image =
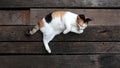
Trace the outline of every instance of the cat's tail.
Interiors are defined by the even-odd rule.
[[[43,20],[44,19],[40,20],[39,20],[38,24],[33,27],[33,29],[27,31],[26,34],[26,35],[30,36],[34,34],[39,30],[40,30],[40,28],[44,27],[45,24]]]
[[[32,29],[27,31],[26,34],[26,35],[30,36],[34,34],[39,30],[40,30],[40,26],[39,25],[35,25]]]

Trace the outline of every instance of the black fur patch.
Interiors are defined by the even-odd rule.
[[[79,14],[79,17],[85,22],[83,23],[87,23],[87,25],[89,21],[93,21],[89,18],[86,18],[85,20],[85,15],[83,14]]]
[[[52,13],[49,13],[49,14],[45,16],[45,19],[47,23],[50,23],[52,19]]]
[[[79,14],[79,17],[83,20],[85,20],[85,15],[83,14]]]
[[[88,24],[89,21],[92,21],[92,19],[88,18],[86,18],[84,22]]]

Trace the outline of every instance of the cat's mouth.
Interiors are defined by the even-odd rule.
[[[84,30],[86,27],[82,25],[78,25],[78,32],[80,30]]]
[[[86,29],[84,28],[78,28],[78,31]]]

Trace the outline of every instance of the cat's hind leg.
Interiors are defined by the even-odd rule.
[[[50,52],[51,54],[51,50],[48,44],[55,36],[55,34],[43,34],[43,41],[45,48],[49,54]]]

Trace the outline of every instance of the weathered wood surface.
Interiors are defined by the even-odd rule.
[[[30,11],[28,10],[0,10],[0,25],[28,25],[30,21]]]
[[[52,51],[52,54],[74,54],[72,55],[81,54],[119,54],[120,52],[120,42],[50,42],[50,47]],[[0,54],[48,54],[45,49],[43,43],[44,42],[0,42]]]
[[[91,25],[106,25],[104,26],[109,25],[107,26],[114,25],[120,25],[120,18],[119,20],[120,16],[120,9],[31,9],[30,11],[31,17],[30,18],[31,22],[30,20],[31,23],[29,24],[33,25],[37,24],[39,19],[40,19],[49,13],[56,10],[64,10],[73,12],[79,14],[85,14],[86,16],[91,18],[93,20],[88,24]]]
[[[62,34],[55,37],[53,41],[120,41],[120,27],[118,26],[91,26],[87,27],[85,31],[83,31],[85,32],[81,34],[69,33],[64,35]],[[0,41],[42,41],[42,33],[40,31],[38,32],[34,35],[29,37],[25,35],[25,34],[28,29],[33,27],[34,26],[29,27],[31,26],[0,26]]]
[[[93,56],[87,55],[36,55],[38,56],[34,55],[36,56],[32,55],[28,55],[30,56],[25,55],[19,56],[21,55],[15,56],[9,55],[11,56],[0,56],[0,61],[1,65],[0,63],[0,68],[22,68],[20,67],[25,68],[75,68],[73,67],[78,68],[96,68],[96,66],[94,62],[93,64],[91,57]]]
[[[104,55],[100,56],[96,55],[27,55],[29,56],[25,55],[20,55],[22,56],[18,55],[19,56],[15,55],[17,56],[13,55],[14,56],[11,55],[7,56],[0,56],[0,68],[22,68],[20,67],[25,68],[120,68],[119,62],[120,64],[119,58],[120,60],[120,55]],[[98,58],[95,57],[99,56],[98,57]]]
[[[82,8],[98,8],[96,7],[103,8],[119,8],[120,6],[120,1],[118,0],[113,0],[109,1],[105,0],[89,0],[91,1],[86,0],[82,1],[83,0],[76,0],[72,1],[66,0],[57,0],[53,1],[43,0],[42,1],[38,0],[31,0],[33,1],[26,0],[22,1],[16,0],[8,1],[10,0],[4,0],[0,1],[0,8],[28,8],[39,7],[38,9],[22,10],[0,10],[0,55],[1,53],[0,60],[0,68],[49,68],[100,68],[120,68],[120,55],[119,57],[120,49],[120,10],[118,9],[79,9]],[[66,35],[61,34],[54,38],[54,40],[49,44],[53,54],[49,55],[45,50],[42,40],[42,35],[40,31],[38,32],[34,35],[30,37],[26,36],[25,33],[30,27],[30,29],[34,26],[16,26],[19,25],[33,25],[37,24],[38,20],[39,19],[43,17],[50,12],[54,11],[57,10],[67,10],[80,14],[84,14],[93,19],[92,23],[91,21],[89,25],[89,26],[85,31],[84,33],[79,35],[80,34],[69,33]],[[17,25],[15,26],[2,26],[4,25]],[[63,9],[63,7],[68,8],[72,8],[70,9]],[[58,8],[60,9],[53,9],[54,7]]]
[[[98,68],[120,68],[120,55],[103,55],[99,56],[98,62],[99,60],[99,65],[100,67]]]
[[[3,8],[7,7],[8,8],[20,8],[25,7],[23,8],[27,7],[29,8],[32,7],[120,7],[120,0],[53,0],[55,1],[47,0],[21,0],[23,1],[17,0],[11,0],[13,1],[7,0],[1,0],[0,3],[0,7]]]
[[[11,0],[1,0],[0,3],[0,68],[120,68],[120,18],[120,10],[118,9],[79,9],[82,8],[120,8],[120,0],[54,0],[56,1],[48,0]],[[25,33],[30,27],[30,29],[34,26],[25,26],[28,25],[36,25],[39,19],[43,17],[47,14],[56,10],[67,10],[80,14],[84,14],[93,19],[93,21],[89,23],[89,27],[87,28],[83,34],[67,33],[69,34],[64,35],[62,34],[55,37],[50,44],[49,44],[52,51],[52,54],[48,54],[45,50],[42,40],[42,34],[39,30],[35,35],[29,37],[25,35]]]

